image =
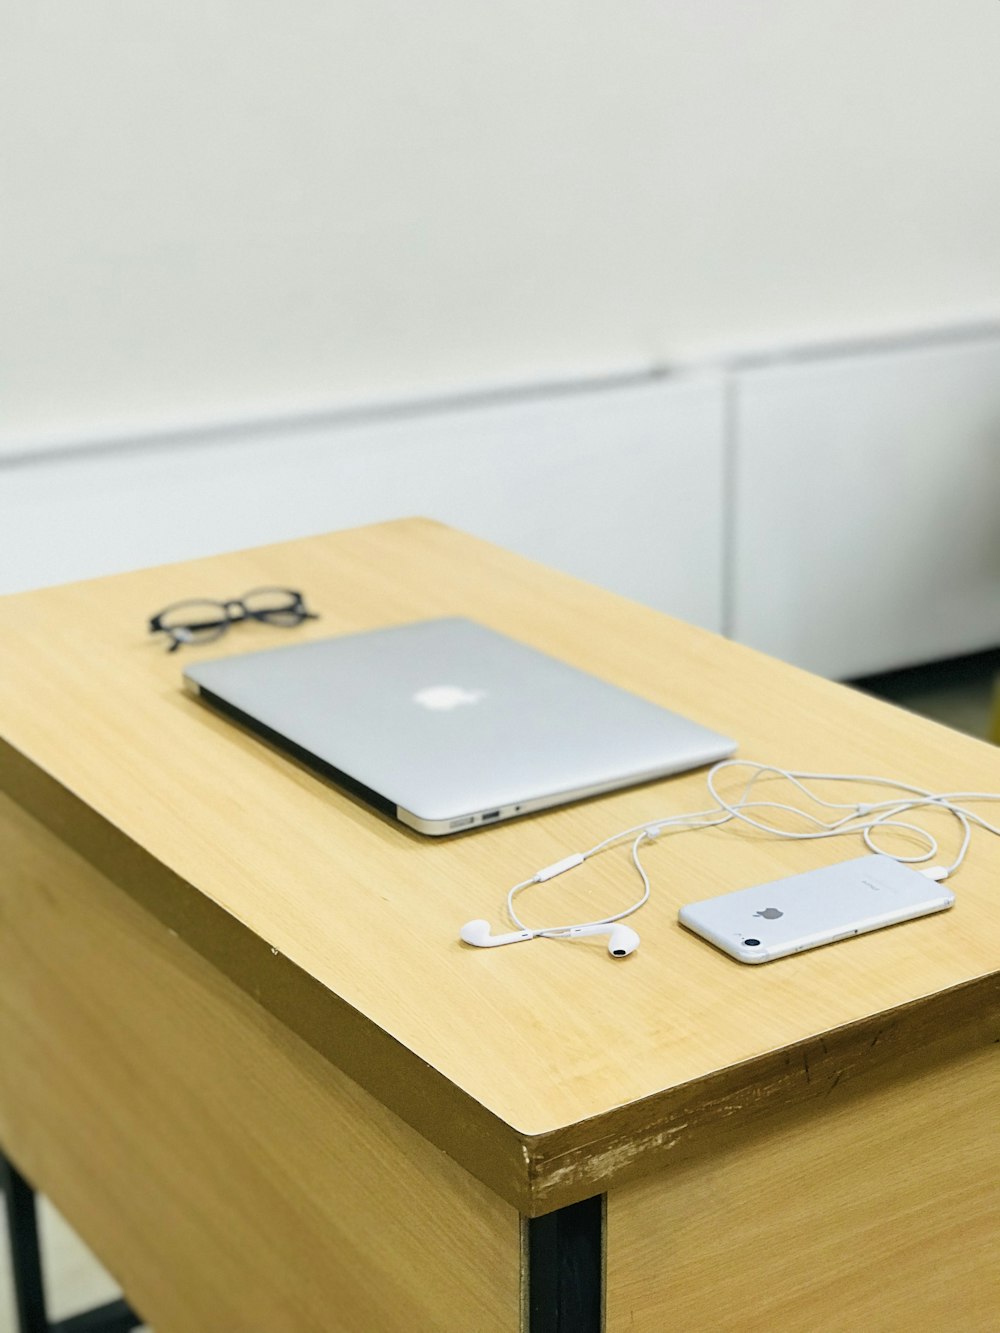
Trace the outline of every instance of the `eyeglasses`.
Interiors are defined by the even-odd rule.
[[[218,601],[206,599],[192,599],[172,604],[149,620],[150,633],[166,633],[171,641],[167,651],[174,652],[184,644],[201,644],[220,638],[232,624],[249,619],[280,627],[295,627],[307,619],[319,617],[307,610],[300,592],[281,588],[264,587],[252,589],[237,599]]]

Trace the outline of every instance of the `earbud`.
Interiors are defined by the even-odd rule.
[[[604,934],[609,934],[608,951],[613,957],[624,957],[633,953],[639,945],[640,937],[633,929],[623,924],[610,923],[608,924],[573,927],[564,934],[561,938],[572,938]]]
[[[535,938],[535,933],[527,930],[495,936],[490,933],[490,925],[486,920],[478,919],[466,923],[461,929],[460,938],[464,943],[478,947],[494,947]]]
[[[639,935],[628,926],[613,923],[581,926],[555,932],[525,930],[499,935],[491,935],[489,923],[481,918],[466,923],[461,929],[460,938],[464,943],[477,947],[494,947],[539,937],[568,939],[601,934],[609,934],[608,951],[613,957],[624,957],[633,953],[640,943]]]

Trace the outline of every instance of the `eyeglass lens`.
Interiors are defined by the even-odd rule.
[[[227,628],[229,617],[223,604],[205,599],[192,599],[167,608],[160,616],[161,627],[180,641],[195,643],[206,642],[219,637]]]
[[[251,590],[239,599],[250,617],[280,626],[293,626],[305,618],[305,610],[298,594],[286,589],[264,587]]]

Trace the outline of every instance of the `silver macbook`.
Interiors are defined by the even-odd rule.
[[[187,668],[184,685],[202,700],[421,834],[439,835],[480,826],[694,768],[730,755],[737,748],[734,741],[532,648],[466,619],[450,618],[413,623],[220,659]]]

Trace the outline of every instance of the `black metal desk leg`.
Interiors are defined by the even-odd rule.
[[[528,1240],[527,1244],[529,1333],[601,1333],[603,1324],[604,1250],[605,1197],[596,1196],[541,1217],[527,1220]]]
[[[49,1333],[49,1325],[46,1313],[38,1235],[34,1191],[8,1160],[0,1153],[0,1182],[3,1188],[8,1229],[18,1333]]]
[[[13,1276],[18,1333],[129,1333],[143,1322],[123,1299],[54,1323],[48,1320],[45,1302],[34,1190],[4,1155],[0,1152],[0,1186],[4,1192]]]

